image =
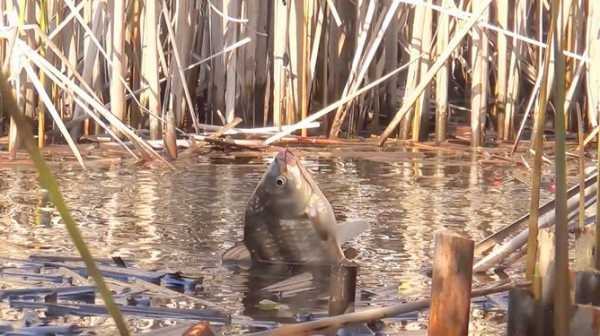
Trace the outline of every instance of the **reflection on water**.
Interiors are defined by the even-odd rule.
[[[204,279],[199,296],[218,303],[232,312],[261,319],[273,319],[277,313],[281,321],[314,311],[327,311],[326,295],[316,290],[287,302],[290,312],[261,311],[255,307],[261,299],[256,290],[290,275],[283,272],[226,269],[220,265],[219,255],[242,238],[242,219],[246,202],[270,159],[254,159],[241,163],[199,159],[178,163],[175,172],[154,168],[141,169],[119,165],[87,171],[63,169],[57,172],[65,197],[82,229],[85,238],[96,256],[119,256],[135,260],[140,267],[151,269],[167,268],[202,275]],[[430,263],[433,233],[440,228],[449,228],[478,240],[525,212],[528,207],[528,187],[511,178],[511,169],[477,163],[469,155],[442,154],[414,155],[395,162],[380,162],[363,159],[319,159],[316,154],[305,157],[305,163],[334,207],[338,220],[361,218],[370,222],[372,229],[351,244],[360,251],[358,287],[380,294],[358,305],[376,304],[410,296],[417,297],[426,295],[431,281],[422,272]],[[75,253],[56,210],[46,220],[35,220],[40,214],[37,208],[44,195],[37,187],[33,170],[0,169],[0,237],[4,255],[23,258],[32,253],[48,252],[71,255]],[[501,333],[502,323],[482,314],[473,320],[472,332]],[[423,325],[427,320],[422,318],[410,325]]]

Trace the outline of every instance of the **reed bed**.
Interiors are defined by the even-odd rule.
[[[309,1],[301,0],[259,2],[236,0],[185,1],[167,0],[152,2],[132,0],[115,1],[41,0],[37,1],[4,1],[0,7],[0,56],[20,106],[30,119],[39,147],[58,142],[68,143],[78,158],[76,142],[106,133],[116,141],[128,140],[136,145],[136,154],[147,159],[160,156],[144,141],[162,139],[169,158],[177,157],[176,139],[202,133],[241,118],[241,127],[292,126],[271,137],[267,143],[296,131],[303,136],[341,137],[378,136],[381,145],[391,136],[418,142],[466,136],[475,148],[496,141],[518,144],[520,138],[529,139],[534,130],[531,110],[555,95],[551,89],[541,90],[543,78],[549,78],[551,88],[555,67],[543,68],[552,5],[540,0],[489,1],[421,0],[354,1],[330,0]],[[582,113],[582,126],[589,142],[597,132],[600,83],[596,69],[600,40],[597,2],[589,0],[561,1],[559,38],[564,46],[566,87],[565,126],[568,133],[579,129],[577,111]],[[7,113],[0,115],[0,132],[13,158],[20,144],[17,130]],[[534,129],[552,130],[556,119],[552,112],[544,124]],[[306,123],[319,121],[319,128],[305,128]],[[551,102],[541,106],[551,111],[558,110]]]

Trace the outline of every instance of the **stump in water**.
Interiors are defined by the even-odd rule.
[[[354,307],[356,286],[356,281],[358,265],[354,263],[346,263],[344,264],[338,264],[331,267],[330,286],[329,313],[330,316],[338,315],[354,311]]]
[[[433,336],[444,335],[450,336],[467,335],[470,312],[471,292],[474,242],[447,231],[442,231],[435,234],[435,252],[433,264],[432,297],[429,325],[429,335]]]

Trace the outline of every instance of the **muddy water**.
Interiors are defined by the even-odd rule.
[[[282,276],[264,271],[225,268],[220,264],[219,255],[242,238],[242,221],[245,204],[269,161],[269,157],[235,160],[200,157],[178,162],[175,171],[130,166],[123,164],[91,169],[87,172],[72,168],[61,168],[57,171],[62,189],[87,241],[96,256],[118,256],[135,260],[138,266],[149,269],[171,269],[204,276],[202,286],[196,295],[214,302],[234,313],[258,319],[288,321],[308,314],[327,311],[326,295],[318,289],[289,300],[279,310],[261,310],[256,304],[263,298],[256,291]],[[358,250],[360,299],[359,306],[392,303],[404,298],[419,298],[427,294],[431,280],[423,273],[431,263],[433,232],[446,227],[478,240],[524,213],[528,207],[529,187],[516,179],[514,170],[505,166],[478,163],[468,154],[429,153],[395,155],[391,160],[383,155],[345,155],[345,159],[335,159],[314,153],[305,155],[304,161],[331,202],[339,221],[361,218],[371,223],[371,229],[350,244]],[[34,253],[75,254],[58,214],[51,209],[39,209],[41,195],[32,169],[0,169],[0,243],[4,246],[1,255],[22,258]],[[503,334],[504,320],[501,307],[475,305],[471,334]],[[419,329],[426,326],[427,315],[421,314],[397,320],[385,330],[392,334],[408,329]],[[163,324],[154,320],[135,323],[135,329],[151,329]],[[2,306],[0,320],[15,315]],[[86,321],[93,325],[105,324],[94,319]],[[550,194],[544,190],[542,197],[546,200]]]

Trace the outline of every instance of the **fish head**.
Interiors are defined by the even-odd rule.
[[[308,174],[297,156],[293,154],[290,150],[284,149],[277,154],[267,170],[263,179],[262,191],[270,198],[271,210],[278,214],[280,218],[294,218],[303,214],[310,199],[312,190],[306,174]]]

